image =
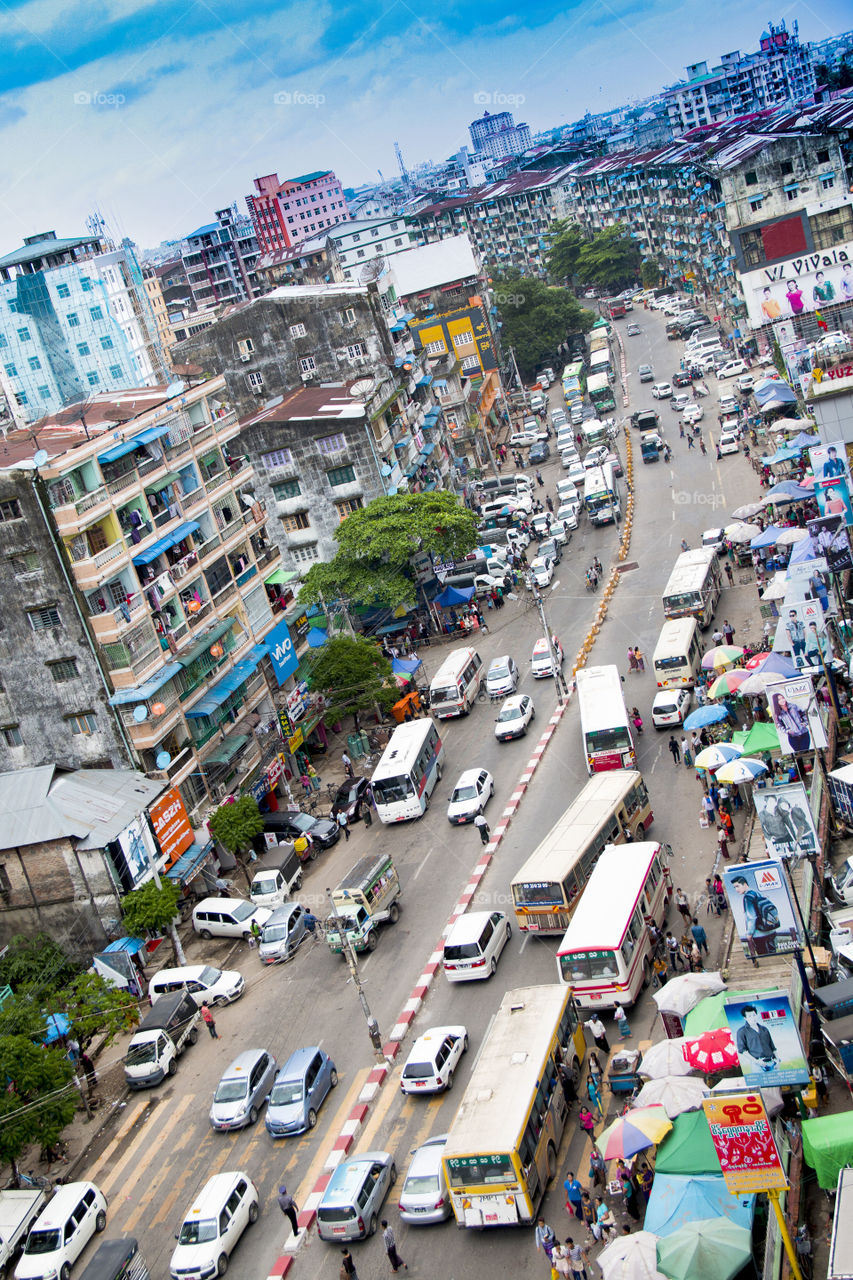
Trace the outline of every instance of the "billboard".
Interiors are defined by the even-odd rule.
[[[825,611],[821,596],[825,596],[829,607],[828,593],[815,581],[813,598],[796,599],[801,590],[805,596],[805,590],[798,581],[781,609],[773,644],[774,651],[790,654],[793,662],[800,669],[814,665],[820,668],[820,653],[829,642],[825,635]]]
[[[801,781],[753,792],[753,799],[768,853],[771,857],[779,859],[785,856],[810,856],[818,852],[817,836],[804,785]]]
[[[846,479],[849,484],[850,476],[845,445],[843,441],[838,440],[830,443],[812,446],[808,451],[813,473],[817,480],[824,480]]]
[[[814,312],[831,304],[853,300],[853,244],[847,243],[822,252],[804,253],[761,269],[741,273],[741,282],[751,325],[756,329],[770,323]]]
[[[793,952],[801,947],[799,928],[783,867],[780,862],[769,859],[744,863],[722,868],[721,874],[735,925],[746,955],[751,959]]]
[[[194,843],[194,833],[180,794],[176,788],[171,788],[153,805],[149,807],[149,814],[156,838],[165,859],[166,870]]]
[[[124,859],[133,888],[137,888],[143,881],[152,877],[155,865],[162,869],[152,833],[144,816],[141,815],[131,821],[117,837],[117,843]]]
[[[853,525],[853,508],[848,480],[843,477],[838,479],[816,480],[814,487],[815,496],[821,516],[826,517],[837,515],[841,517],[845,525],[849,526]]]
[[[802,1043],[787,993],[783,991],[773,991],[751,998],[725,1000],[724,1010],[745,1082],[749,1088],[806,1084],[809,1079],[809,1071]]]
[[[766,691],[769,709],[779,736],[781,754],[790,755],[827,747],[827,740],[825,730],[819,712],[811,675],[804,675],[768,685]],[[820,643],[821,633],[825,631],[813,619],[800,631],[803,662]],[[814,605],[820,615],[820,606],[814,601],[796,607],[802,610]],[[798,666],[803,664],[795,658]]]
[[[283,685],[288,677],[295,671],[298,665],[298,660],[287,622],[283,620],[265,637],[264,643],[268,646],[270,659],[279,686]]]
[[[807,525],[808,531],[819,554],[825,558],[828,570],[834,574],[853,567],[853,559],[846,527],[839,515],[810,520]]]
[[[727,1189],[734,1195],[772,1190],[786,1190],[787,1181],[761,1096],[757,1093],[714,1094],[703,1100],[703,1108]]]

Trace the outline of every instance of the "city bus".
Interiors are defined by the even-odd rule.
[[[556,953],[560,981],[570,986],[576,1003],[583,1008],[598,1010],[631,1005],[651,978],[653,949],[649,931],[650,921],[662,927],[672,891],[669,866],[672,856],[671,847],[654,842],[609,845],[602,853]]]
[[[711,546],[685,551],[678,557],[663,594],[663,608],[666,618],[677,618],[691,615],[696,618],[701,629],[705,630],[711,623],[721,591],[721,573],[715,547]]]
[[[653,656],[653,667],[658,689],[694,686],[701,666],[702,646],[698,632],[697,620],[693,615],[680,618],[669,618],[663,625]]]
[[[475,649],[466,647],[451,651],[433,678],[430,687],[430,710],[439,719],[467,714],[477,697],[482,676],[482,660]]]
[[[630,724],[623,697],[621,677],[615,665],[581,667],[575,675],[585,755],[589,774],[617,769],[632,769],[636,767],[636,756]]]
[[[614,373],[612,359],[609,347],[606,347],[594,352],[590,357],[589,366],[591,376],[598,374],[605,373],[609,379],[613,379]]]
[[[584,505],[589,521],[594,525],[604,525],[612,522],[617,523],[621,520],[621,504],[617,485],[612,464],[604,462],[601,466],[589,468],[586,472],[584,483]]]
[[[615,401],[609,378],[606,373],[590,373],[587,384],[588,395],[592,404],[598,412],[610,412],[615,410]]]
[[[654,818],[647,790],[640,772],[622,769],[594,774],[513,878],[511,888],[516,918],[520,931],[563,934],[573,911],[605,845],[624,841],[628,830],[635,839],[643,839]]]
[[[563,1059],[575,1080],[579,1078],[585,1050],[583,1030],[570,992],[559,983],[507,991],[484,1039],[468,1085],[450,1127],[442,1161],[457,1226],[477,1228],[534,1223],[549,1182],[557,1175],[559,1149],[568,1117],[568,1103],[557,1077],[558,1060]]]
[[[402,723],[395,729],[373,773],[371,784],[377,815],[383,823],[392,823],[421,817],[428,807],[430,796],[441,776],[444,762],[444,747],[435,724],[430,717]]]
[[[597,418],[591,418],[582,423],[581,427],[581,431],[584,447],[588,448],[607,443],[608,439],[607,429],[606,425]]]
[[[562,376],[562,387],[565,400],[570,404],[574,401],[582,398],[585,388],[585,366],[581,359],[565,366]]]

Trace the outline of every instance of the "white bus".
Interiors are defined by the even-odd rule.
[[[394,731],[370,781],[378,817],[385,824],[421,817],[427,808],[430,796],[441,776],[444,762],[444,746],[432,718],[422,718],[399,725]]]
[[[628,715],[623,698],[621,677],[615,665],[583,667],[577,671],[576,680],[584,748],[589,774],[616,769],[630,769],[636,767],[636,755]]]
[[[663,607],[666,618],[676,618],[693,615],[703,630],[710,626],[721,591],[721,575],[716,549],[712,546],[685,551],[678,557],[663,594]]]
[[[430,711],[439,719],[467,714],[477,697],[482,675],[482,660],[474,648],[462,648],[451,651],[433,678],[430,687]]]
[[[600,466],[588,468],[584,481],[584,504],[588,518],[592,524],[599,525],[621,521],[621,504],[612,463],[605,463]]]
[[[609,348],[603,348],[592,353],[589,362],[590,377],[596,374],[604,373],[608,376],[608,380],[613,378],[613,365]]]
[[[694,686],[701,666],[702,648],[696,618],[691,616],[669,619],[663,625],[653,656],[653,666],[658,689]]]
[[[672,890],[669,871],[672,849],[654,842],[609,845],[601,856],[556,953],[560,981],[570,986],[576,1003],[584,1008],[597,1010],[632,1004],[651,978],[652,949],[648,923],[663,924]]]
[[[608,844],[623,842],[629,829],[634,839],[642,840],[654,820],[647,790],[639,772],[621,769],[597,774],[592,777],[513,878],[511,888],[516,918],[521,931],[563,934],[601,853]]]

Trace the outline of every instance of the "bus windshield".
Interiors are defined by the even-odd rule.
[[[507,1154],[497,1154],[495,1155],[484,1155],[463,1159],[447,1160],[450,1186],[459,1187],[474,1185],[485,1185],[496,1182],[502,1183],[513,1178],[511,1157]]]
[[[559,905],[563,903],[564,895],[560,885],[556,883],[521,883],[513,885],[513,896],[517,905]]]
[[[631,744],[627,730],[618,726],[613,728],[588,731],[586,735],[587,749],[596,752],[617,751],[628,750]]]
[[[374,798],[378,803],[389,803],[404,800],[408,797],[414,795],[414,787],[410,776],[406,775],[373,780],[372,787]]]
[[[619,969],[615,953],[610,950],[598,950],[600,951],[577,952],[559,957],[564,981],[568,983],[618,977]]]
[[[702,601],[701,593],[697,591],[689,591],[683,593],[668,595],[665,602],[667,607],[677,609],[688,609],[701,605]]]

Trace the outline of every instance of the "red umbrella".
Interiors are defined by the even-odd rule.
[[[770,652],[761,652],[753,655],[745,664],[745,668],[750,671],[758,670],[770,656]]]
[[[738,1066],[738,1057],[730,1031],[726,1027],[704,1032],[698,1038],[687,1041],[683,1047],[685,1061],[707,1074],[713,1072],[734,1068]]]

